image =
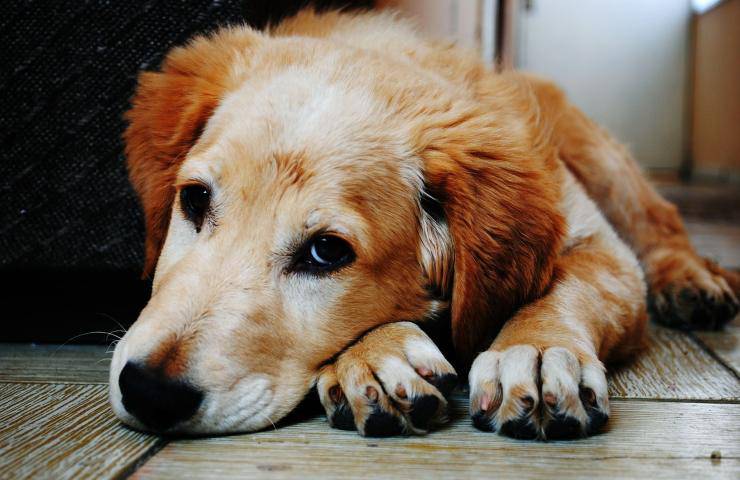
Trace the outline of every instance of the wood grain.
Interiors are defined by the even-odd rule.
[[[144,455],[157,449],[163,442],[158,438],[126,429],[114,418],[107,401],[107,387],[102,385],[26,384],[0,383],[0,478],[16,479],[31,478],[111,478],[125,471]]]
[[[63,383],[88,384],[107,384],[111,354],[106,353],[106,347],[97,345],[39,345],[0,343],[0,382]]]
[[[740,381],[734,373],[723,366],[702,348],[691,336],[681,332],[652,324],[648,328],[647,348],[630,363],[612,370],[609,379],[610,396],[620,398],[668,399],[676,400],[718,400],[727,401],[740,399]]]
[[[729,367],[732,368],[736,375],[740,376],[740,316],[738,316],[721,331],[715,332],[693,332],[699,341],[709,349]]]
[[[559,476],[590,478],[729,478],[736,479],[740,474],[740,405],[637,401],[613,401],[609,432],[588,439],[568,442],[540,442],[518,441],[474,429],[466,418],[467,402],[458,397],[453,416],[455,420],[451,426],[423,437],[380,439],[361,438],[354,432],[330,430],[322,417],[273,431],[218,438],[173,441],[135,472],[134,478],[320,478],[325,479],[380,478],[548,478]],[[711,460],[712,452],[719,452],[722,460]]]

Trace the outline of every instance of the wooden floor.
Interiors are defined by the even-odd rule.
[[[466,415],[467,404],[464,395],[455,396],[450,426],[421,438],[364,439],[354,433],[330,429],[321,416],[275,430],[217,438],[167,440],[129,430],[117,422],[107,406],[107,371],[109,355],[104,348],[91,346],[44,346],[0,344],[0,478],[104,478],[132,476],[138,478],[430,478],[551,478],[570,477],[597,478],[740,478],[740,316],[722,333],[686,334],[655,326],[650,329],[649,347],[636,361],[611,374],[612,417],[605,433],[585,440],[552,442],[518,441],[475,430]],[[710,215],[692,210],[696,203],[716,195],[716,188],[707,191],[663,186],[667,194],[689,214],[687,223],[700,250],[728,267],[740,268],[740,222],[734,216],[740,203],[720,202],[721,210]]]

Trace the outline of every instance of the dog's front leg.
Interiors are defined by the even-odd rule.
[[[571,183],[564,205],[568,205],[569,240],[556,264],[556,274],[549,292],[538,300],[522,308],[504,326],[488,350],[477,356],[469,372],[470,409],[474,424],[480,429],[497,431],[513,437],[546,439],[579,437],[596,433],[606,422],[609,412],[607,384],[604,361],[626,357],[640,346],[647,318],[643,276],[635,256],[616,235],[582,192]]]
[[[446,421],[447,397],[456,384],[457,377],[454,369],[430,338],[415,324],[408,322],[399,322],[380,326],[367,334],[340,355],[334,363],[323,367],[318,380],[317,389],[329,421],[333,427],[343,429],[357,429],[360,434],[367,436],[388,436],[406,433],[425,433],[434,425]]]

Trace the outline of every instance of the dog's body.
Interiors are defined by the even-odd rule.
[[[370,435],[421,432],[443,417],[454,369],[418,325],[449,318],[452,342],[462,365],[470,365],[471,412],[477,426],[520,437],[567,438],[597,431],[609,415],[604,363],[630,354],[640,346],[647,318],[646,297],[651,299],[659,318],[686,326],[719,326],[737,311],[737,278],[696,255],[676,211],[651,188],[627,152],[544,81],[515,73],[493,74],[470,53],[421,39],[410,26],[387,13],[348,14],[303,12],[264,34],[245,28],[230,28],[170,52],[161,72],[142,74],[126,137],[129,168],[147,219],[147,272],[156,268],[152,300],[117,347],[111,369],[111,403],[121,419],[135,427],[164,431],[214,433],[260,429],[286,415],[315,384],[331,423]]]

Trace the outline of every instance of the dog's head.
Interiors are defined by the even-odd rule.
[[[555,209],[557,191],[546,167],[553,161],[526,132],[526,107],[510,100],[512,93],[490,82],[486,110],[467,88],[379,54],[306,38],[271,38],[247,29],[230,29],[170,52],[160,72],[142,74],[125,136],[130,174],[147,218],[146,271],[155,271],[151,301],[116,348],[111,369],[111,400],[115,413],[129,425],[153,430],[204,433],[258,430],[288,414],[311,388],[320,367],[365,332],[386,322],[426,320],[450,308],[454,345],[463,356],[471,354],[510,312],[545,289],[552,269],[552,257],[562,226]]]

